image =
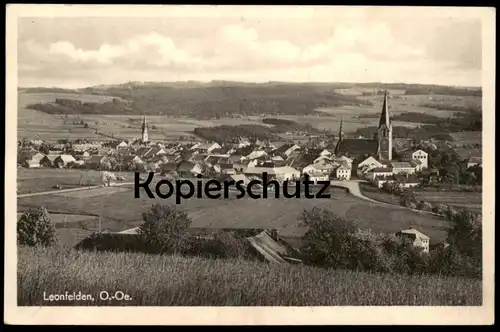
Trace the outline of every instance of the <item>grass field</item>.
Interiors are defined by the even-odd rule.
[[[389,274],[376,274],[352,271],[319,269],[307,266],[283,265],[272,265],[256,261],[234,260],[209,260],[196,257],[162,256],[118,253],[91,253],[60,249],[42,249],[20,248],[18,252],[18,306],[61,305],[163,306],[287,306],[382,305],[482,305],[482,281],[457,278],[441,278],[433,276],[414,277]],[[94,301],[56,302],[43,301],[43,291],[49,294],[62,294],[74,291],[92,295]],[[98,294],[104,290],[112,294],[121,290],[132,298],[128,301],[101,301]]]
[[[39,102],[53,102],[57,98],[79,99],[83,101],[104,102],[114,98],[110,96],[100,96],[80,94],[54,93],[20,93],[19,98],[18,131],[19,138],[40,139],[51,141],[68,138],[72,139],[83,138],[90,140],[110,139],[103,135],[113,136],[119,139],[134,139],[139,137],[142,117],[140,113],[132,116],[106,115],[70,115],[66,122],[63,115],[52,115],[24,108],[26,105]],[[374,107],[364,106],[347,106],[335,108],[319,109],[317,116],[280,116],[277,118],[292,120],[301,123],[308,123],[317,128],[337,131],[342,117],[345,132],[352,132],[364,127],[377,125],[377,118],[357,118],[361,115],[371,114],[378,115],[381,109],[383,100],[382,96],[366,96],[361,98],[368,99],[374,103]],[[262,118],[257,116],[238,118],[224,118],[212,121],[170,117],[166,116],[148,116],[150,139],[168,141],[183,136],[187,139],[196,137],[191,133],[195,127],[207,127],[223,125],[256,124],[265,125],[261,122]],[[447,117],[452,113],[431,108],[420,107],[421,103],[428,102],[427,96],[404,96],[405,100],[394,99],[390,101],[392,115],[410,111],[428,113],[439,116]],[[440,98],[459,104],[468,102],[466,97],[462,100],[453,99],[462,97],[440,96],[433,96],[433,98]],[[395,126],[415,127],[422,124],[412,122],[394,121]],[[83,121],[89,124],[89,128],[73,124],[74,120]],[[321,112],[328,113],[328,116],[321,116]],[[154,124],[156,129],[151,128]]]
[[[227,199],[217,199],[199,198],[183,199],[179,207],[187,212],[193,220],[192,226],[197,227],[224,228],[279,228],[281,233],[285,236],[302,236],[306,230],[299,226],[298,219],[304,208],[309,209],[313,207],[328,208],[340,216],[359,221],[361,228],[370,228],[375,231],[386,232],[396,232],[403,228],[414,227],[429,235],[433,242],[440,242],[445,239],[447,232],[447,223],[435,217],[410,211],[399,207],[386,206],[361,200],[352,196],[341,189],[331,188],[332,199],[287,199],[283,198],[253,199],[246,197],[239,199],[234,197]],[[22,211],[32,206],[42,205],[46,206],[49,212],[102,215],[105,224],[110,223],[110,230],[117,231],[137,226],[142,219],[142,213],[149,209],[153,203],[175,204],[175,198],[171,197],[167,199],[149,199],[141,189],[141,197],[136,199],[130,186],[129,191],[109,192],[101,192],[99,188],[94,194],[83,197],[75,197],[67,196],[63,198],[60,194],[26,197],[18,199],[18,209]]]
[[[418,200],[424,200],[429,202],[434,205],[444,204],[454,206],[458,208],[467,209],[476,212],[482,212],[482,193],[470,192],[442,191],[427,191],[416,191],[415,195]]]
[[[67,189],[80,187],[80,179],[82,182],[83,186],[93,186],[101,184],[101,172],[90,170],[66,169],[57,169],[45,168],[35,169],[19,168],[17,171],[17,183],[19,191],[19,194],[24,194],[48,191],[54,190],[53,186],[57,184],[61,186],[61,189]],[[125,177],[126,181],[133,181],[134,177],[134,172],[114,172],[115,175],[120,175]]]
[[[481,144],[482,142],[482,132],[480,131],[470,131],[466,132],[462,132],[450,133],[450,135],[453,139],[453,141],[458,143],[465,144]]]
[[[427,201],[434,205],[444,204],[463,209],[467,209],[476,212],[482,212],[482,194],[475,192],[445,191],[439,191],[427,189],[425,190],[418,190],[414,191],[416,199],[420,201]],[[363,194],[368,197],[378,201],[396,205],[400,205],[400,198],[396,195],[389,194],[368,184],[360,183],[360,188]]]

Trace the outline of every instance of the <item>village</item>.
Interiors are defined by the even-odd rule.
[[[146,117],[143,118],[140,137],[133,141],[118,141],[88,142],[84,140],[67,141],[53,144],[39,140],[18,141],[18,167],[34,169],[40,168],[75,169],[99,171],[102,175],[101,186],[113,186],[120,182],[125,183],[132,181],[124,176],[116,176],[113,172],[154,172],[157,176],[172,179],[180,179],[196,177],[224,180],[242,181],[245,185],[254,179],[261,179],[264,172],[270,178],[279,182],[306,179],[315,183],[322,181],[330,181],[331,185],[346,188],[360,198],[374,201],[364,196],[359,190],[359,182],[367,183],[380,190],[390,186],[397,187],[401,190],[419,187],[422,183],[422,173],[439,176],[439,169],[430,169],[429,153],[420,148],[412,148],[402,151],[397,151],[393,148],[392,125],[385,94],[383,107],[377,130],[373,139],[357,138],[346,138],[341,121],[336,143],[318,140],[304,144],[298,144],[294,142],[276,142],[240,137],[232,144],[205,141],[182,143],[152,142],[148,136],[149,126]],[[259,253],[272,252],[270,242],[275,241],[274,247],[278,246],[277,230],[272,229],[259,234],[266,239],[263,244],[252,237],[251,242]],[[416,229],[401,229],[397,234],[409,236],[415,245],[422,248],[424,252],[429,252],[429,237]],[[468,168],[481,166],[481,158],[471,158],[465,161]],[[276,261],[279,254],[262,254],[267,260]],[[134,233],[137,229],[120,232],[124,234]],[[57,183],[52,189],[62,189]],[[393,152],[398,153],[398,158],[393,158]],[[270,247],[263,250],[260,245]]]

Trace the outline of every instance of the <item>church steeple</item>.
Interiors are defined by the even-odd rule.
[[[341,118],[339,130],[339,140],[343,140],[345,137],[345,135],[343,129],[343,120],[341,116]]]
[[[388,128],[390,125],[390,117],[388,108],[387,97],[387,91],[385,91],[384,94],[384,99],[382,109],[382,111],[379,123],[379,129],[382,125],[386,125]]]
[[[380,117],[378,130],[376,135],[379,143],[378,154],[379,159],[386,160],[392,160],[392,126],[390,118],[389,110],[388,105],[387,90],[384,93],[384,98],[381,115]]]
[[[345,136],[344,132],[343,131],[343,120],[341,116],[341,118],[339,130],[339,138],[337,142],[335,147],[334,154],[337,156],[339,156],[341,142],[344,140]]]
[[[146,121],[146,117],[144,116],[142,125],[141,130],[142,128],[142,134],[141,136],[142,142],[147,143],[149,141],[148,136],[148,126]]]

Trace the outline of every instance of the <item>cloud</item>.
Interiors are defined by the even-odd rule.
[[[134,34],[118,39],[99,37],[101,41],[98,45],[90,46],[83,45],[69,35],[63,39],[47,41],[37,39],[36,35],[25,37],[19,41],[18,56],[20,81],[36,81],[37,77],[52,78],[56,81],[83,79],[87,84],[100,84],[108,79],[125,80],[157,80],[161,77],[174,77],[178,80],[195,79],[283,80],[336,81],[402,81],[415,82],[416,78],[437,83],[445,79],[457,81],[480,81],[480,58],[475,49],[482,44],[475,32],[467,32],[470,26],[461,26],[462,40],[452,40],[454,29],[434,30],[430,27],[421,35],[403,27],[400,31],[389,23],[380,21],[369,21],[362,23],[350,21],[338,21],[329,26],[330,35],[320,38],[311,38],[310,42],[294,38],[293,34],[268,35],[264,26],[247,22],[220,25],[215,29],[198,30],[198,34],[157,29],[153,31]],[[475,70],[476,80],[472,77]]]

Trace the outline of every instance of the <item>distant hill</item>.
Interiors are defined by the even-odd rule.
[[[316,114],[316,109],[347,106],[373,106],[371,101],[352,95],[339,94],[338,89],[360,88],[387,89],[396,89],[405,90],[407,94],[424,94],[481,95],[481,89],[474,89],[446,87],[433,85],[369,83],[293,83],[279,82],[253,83],[222,81],[203,82],[187,81],[185,82],[130,82],[113,85],[101,85],[74,90],[57,88],[26,88],[19,90],[25,93],[40,92],[77,93],[95,95],[105,95],[120,98],[127,102],[122,105],[114,103],[90,103],[69,109],[63,105],[53,104],[34,104],[27,107],[52,114],[76,113],[81,114],[131,114],[186,116],[198,119],[210,119],[236,115],[248,116],[257,115],[271,116],[284,115],[309,115]]]

